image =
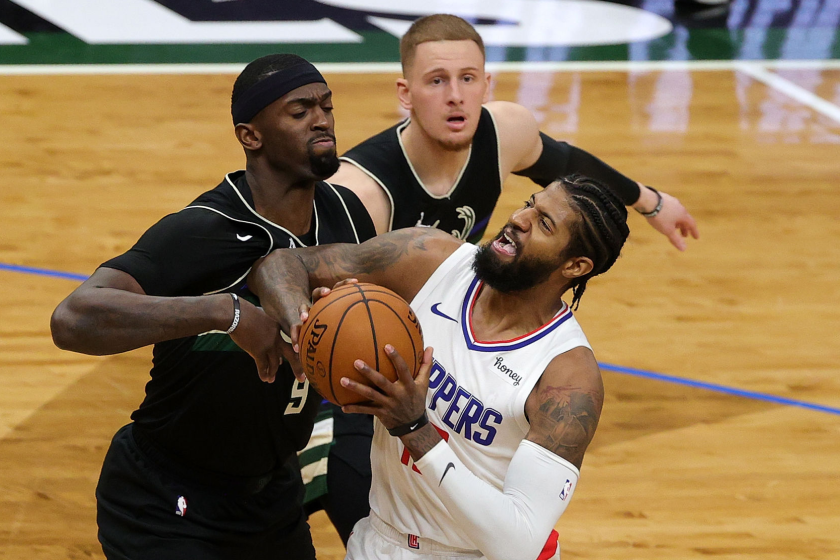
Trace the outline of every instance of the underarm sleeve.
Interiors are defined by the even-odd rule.
[[[512,459],[501,491],[472,474],[458,458],[446,442],[441,442],[415,463],[425,477],[429,477],[430,485],[455,519],[460,521],[459,526],[489,560],[536,560],[558,520],[567,507],[578,481],[579,471],[572,464],[533,442],[523,440]]]
[[[638,199],[640,194],[639,185],[593,155],[572,145],[555,140],[540,131],[543,148],[541,155],[531,167],[518,171],[513,174],[527,177],[544,187],[561,177],[577,173],[597,180],[603,183],[608,187],[628,206],[634,204]]]

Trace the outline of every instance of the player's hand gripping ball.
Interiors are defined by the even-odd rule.
[[[359,283],[340,286],[316,302],[309,311],[309,317],[301,330],[300,343],[300,357],[306,377],[315,389],[326,399],[337,405],[354,404],[366,400],[362,396],[340,385],[340,378],[347,377],[361,384],[370,385],[369,381],[354,368],[354,361],[360,359],[392,381],[397,380],[397,373],[384,348],[386,344],[391,344],[405,361],[415,377],[419,371],[424,351],[422,331],[417,317],[405,300],[390,290],[371,283]]]

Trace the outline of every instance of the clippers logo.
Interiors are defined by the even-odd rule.
[[[176,515],[183,517],[186,515],[187,506],[187,502],[184,496],[179,496],[177,500],[177,506]]]
[[[312,327],[312,335],[307,345],[305,357],[305,366],[308,372],[313,373],[315,372],[315,352],[322,338],[328,327],[327,325],[320,323],[320,321],[317,317]],[[322,365],[317,372],[325,377],[326,373]]]
[[[559,496],[561,500],[565,501],[571,493],[572,487],[572,482],[568,479],[567,479],[561,492]]]
[[[430,380],[429,389],[434,391],[429,406],[429,410],[437,410],[442,422],[454,431],[461,434],[465,438],[483,446],[491,445],[497,433],[496,427],[503,423],[504,417],[500,412],[491,408],[486,408],[482,402],[468,391],[459,385],[453,376],[447,372],[440,363],[435,360],[430,373]]]
[[[419,537],[415,535],[409,534],[408,537],[408,544],[409,548],[415,549],[419,550],[420,546],[419,541]]]

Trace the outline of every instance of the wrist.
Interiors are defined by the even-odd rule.
[[[388,428],[388,431],[391,436],[400,437],[417,431],[429,423],[428,418],[425,408],[421,416],[410,422],[392,428]]]
[[[412,459],[416,461],[427,454],[428,452],[444,440],[437,428],[433,424],[429,423],[422,427],[406,435],[400,436],[400,440],[408,451]]]
[[[239,297],[233,292],[226,294],[227,298],[232,302],[232,312],[230,311],[231,307],[228,307],[228,323],[224,330],[225,334],[231,335],[237,328],[240,322],[241,316],[241,309]]]
[[[660,192],[651,187],[645,186],[641,191],[639,199],[633,206],[634,209],[643,216],[647,218],[652,218],[659,214],[662,208],[664,200]]]

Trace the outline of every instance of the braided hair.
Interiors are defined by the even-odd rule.
[[[615,263],[629,234],[627,223],[627,212],[623,202],[618,198],[614,192],[598,181],[576,174],[558,179],[567,194],[570,205],[579,218],[570,226],[571,240],[563,252],[563,260],[574,257],[589,257],[594,265],[590,272],[573,280],[571,287],[573,291],[572,309],[577,309],[589,279],[605,272]]]

